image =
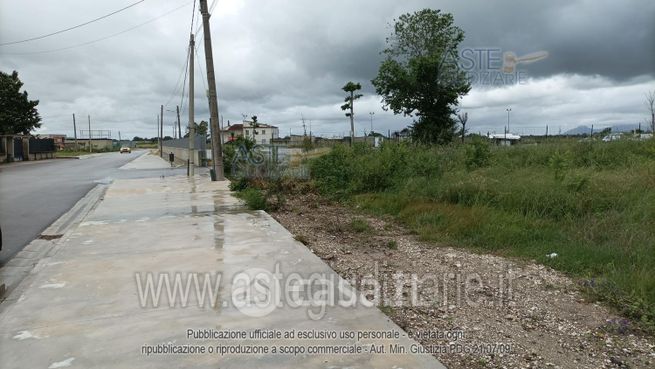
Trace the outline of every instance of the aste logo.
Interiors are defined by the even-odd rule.
[[[472,48],[462,48],[458,53],[458,65],[461,71],[463,71],[471,84],[486,85],[502,85],[523,84],[527,82],[528,74],[525,69],[520,68],[521,65],[525,65],[537,62],[548,58],[549,54],[547,51],[537,51],[519,56],[513,51],[504,51],[498,47],[474,47]]]

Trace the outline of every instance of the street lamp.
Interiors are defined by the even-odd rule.
[[[373,117],[375,113],[373,112],[368,113],[370,114],[371,126],[371,134],[373,131]]]
[[[509,133],[510,127],[510,112],[513,110],[510,108],[508,108],[506,109],[508,117],[507,120],[507,130]]]
[[[173,138],[177,137],[176,136],[176,134],[177,128],[176,130],[176,125],[177,124],[173,123]],[[175,113],[175,111],[168,109],[164,109],[167,111],[165,112],[170,112]]]

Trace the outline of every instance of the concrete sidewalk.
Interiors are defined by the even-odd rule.
[[[171,167],[170,163],[166,161],[158,155],[154,154],[151,152],[138,152],[136,151],[127,155],[139,155],[136,159],[126,164],[118,169],[124,170],[147,169],[163,169]]]
[[[67,232],[48,257],[42,260],[0,308],[0,367],[5,368],[290,368],[444,368],[429,354],[409,354],[413,341],[375,307],[330,305],[322,315],[320,305],[296,307],[287,296],[296,296],[293,289],[266,282],[270,278],[287,282],[290,275],[302,279],[314,274],[343,282],[331,269],[266,213],[246,211],[227,189],[227,182],[211,182],[205,177],[169,177],[114,181],[103,199],[79,226]],[[159,298],[146,294],[149,275],[156,284],[165,275],[172,283],[178,276],[180,288],[193,278],[212,277],[200,280],[200,287],[220,275],[216,297],[206,299],[192,287],[189,299],[171,295],[165,286]],[[385,337],[333,338],[332,332],[368,333]],[[260,296],[274,296],[280,291],[286,298],[263,301]],[[341,350],[356,353],[320,354],[311,351]],[[391,354],[390,347],[403,347],[407,354]],[[283,347],[292,349],[296,354],[270,352]],[[280,339],[251,335],[254,331],[272,336],[283,335]],[[384,354],[370,348],[384,346]],[[223,339],[220,334],[230,334],[233,338]],[[244,333],[247,338],[234,338]]]

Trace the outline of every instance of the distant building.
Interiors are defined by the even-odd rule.
[[[498,146],[509,146],[517,144],[521,140],[521,136],[509,133],[497,134],[488,134],[488,138]]]
[[[230,125],[228,121],[228,127],[225,129],[221,131],[221,138],[223,143],[226,143],[234,141],[239,137],[243,137],[243,124],[238,124]]]
[[[410,140],[411,138],[411,131],[409,128],[405,128],[400,131],[396,131],[392,133],[391,137],[397,141],[403,141]]]
[[[64,150],[65,146],[66,136],[65,134],[40,134],[42,135],[37,135],[37,138],[48,138],[53,139],[57,150]]]
[[[270,144],[272,140],[279,138],[279,128],[275,126],[263,123],[255,123],[251,121],[245,121],[241,124],[228,125],[227,129],[221,130],[221,137],[224,143],[233,141],[241,136],[252,140],[257,144]]]
[[[113,147],[113,139],[97,138],[92,138],[91,141],[92,150],[99,150],[110,151]],[[89,139],[77,139],[77,147],[80,150],[85,151],[89,149]],[[75,150],[76,148],[75,140],[68,138],[65,141],[65,148],[71,150]]]
[[[277,144],[293,146],[300,146],[304,144],[305,140],[310,140],[314,143],[321,139],[315,136],[295,135],[291,135],[283,137],[279,138],[272,139],[272,143]]]

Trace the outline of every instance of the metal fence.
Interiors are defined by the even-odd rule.
[[[46,153],[55,152],[56,148],[54,139],[43,139],[29,138],[29,154],[40,153]]]

